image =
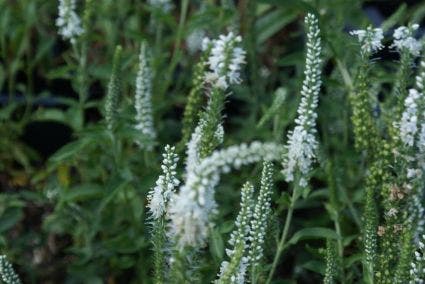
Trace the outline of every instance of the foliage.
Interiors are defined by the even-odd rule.
[[[231,283],[422,283],[424,279],[425,84],[425,55],[420,25],[425,15],[425,3],[412,1],[303,0],[185,1],[5,0],[0,2],[0,251],[2,280],[29,283]]]

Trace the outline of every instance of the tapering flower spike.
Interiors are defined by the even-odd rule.
[[[321,41],[319,35],[320,31],[318,25],[318,19],[312,14],[307,14],[305,21],[307,28],[307,48],[305,77],[301,92],[302,99],[297,112],[298,116],[295,121],[296,125],[293,131],[290,131],[288,135],[288,143],[286,147],[288,151],[287,156],[283,164],[284,169],[283,171],[287,182],[294,181],[295,175],[299,172],[299,185],[303,187],[307,186],[308,175],[311,169],[312,164],[315,158],[315,152],[318,146],[318,143],[315,137],[316,129],[315,130],[317,115],[316,110],[318,103],[318,96],[320,91],[321,81]]]
[[[245,276],[248,263],[248,259],[245,255],[245,252],[248,246],[248,238],[250,230],[250,222],[253,212],[253,199],[254,187],[248,182],[242,187],[241,194],[240,210],[235,223],[235,229],[232,233],[229,242],[232,248],[225,250],[230,259],[229,261],[223,261],[220,268],[219,279],[214,282],[218,284],[227,283],[245,283]]]
[[[178,156],[175,152],[175,147],[171,147],[170,145],[167,145],[164,150],[163,156],[163,160],[161,168],[162,170],[162,175],[160,175],[156,183],[156,186],[149,192],[148,199],[149,203],[148,204],[149,211],[154,219],[157,219],[164,216],[169,201],[176,188],[180,182],[176,176],[176,169],[178,160]]]
[[[176,236],[178,241],[178,246],[181,248],[188,246],[196,247],[204,245],[208,234],[208,229],[213,225],[210,219],[211,215],[216,211],[216,203],[214,197],[214,191],[220,179],[220,174],[228,172],[233,168],[237,169],[242,166],[264,160],[270,161],[275,160],[280,160],[283,154],[284,150],[282,146],[271,143],[266,143],[254,142],[249,145],[245,144],[230,147],[219,151],[215,151],[209,156],[203,159],[193,172],[188,173],[185,184],[180,189],[179,193],[174,195],[168,211],[171,220],[170,233]]]
[[[249,238],[250,242],[249,252],[248,252],[250,268],[253,276],[255,275],[263,255],[264,245],[268,223],[271,213],[271,197],[273,190],[273,164],[268,161],[264,161],[263,166],[260,191],[256,201],[251,222],[250,234]]]
[[[136,79],[135,107],[136,111],[136,129],[140,130],[147,140],[147,143],[140,143],[140,146],[148,150],[152,149],[152,145],[156,137],[156,132],[154,128],[153,117],[152,104],[151,100],[152,94],[152,72],[149,63],[149,56],[147,48],[146,43],[142,43],[139,56],[139,68]]]
[[[246,52],[241,47],[237,46],[242,40],[241,36],[237,36],[230,32],[226,35],[220,35],[218,39],[212,40],[205,38],[203,42],[203,49],[205,50],[209,48],[211,49],[207,64],[210,70],[206,73],[205,77],[206,81],[210,83],[214,86],[223,90],[225,90],[232,84],[241,84],[240,71],[241,67],[245,62],[245,58]]]
[[[117,117],[118,110],[118,106],[119,98],[121,94],[121,79],[120,75],[121,61],[122,46],[117,46],[115,50],[113,61],[113,65],[108,87],[105,104],[105,116],[107,124],[108,129],[112,130],[115,126]]]

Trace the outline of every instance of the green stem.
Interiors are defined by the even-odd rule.
[[[299,195],[298,193],[299,189],[298,184],[297,186],[298,182],[296,179],[296,185],[293,191],[291,199],[291,202],[289,206],[283,230],[278,246],[272,265],[272,267],[270,271],[267,279],[266,284],[270,284],[272,280],[273,275],[277,267],[278,263],[279,260],[282,253],[286,247],[285,241],[286,241],[291,223],[296,201]]]

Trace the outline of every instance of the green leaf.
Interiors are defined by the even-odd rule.
[[[323,275],[325,274],[326,267],[324,263],[320,261],[314,260],[310,260],[300,266],[306,269],[317,273]]]
[[[65,192],[61,193],[61,197],[62,201],[69,202],[73,202],[82,201],[94,198],[101,196],[104,191],[100,185],[87,183],[88,184],[83,184],[66,190]]]
[[[293,245],[297,243],[301,240],[310,239],[338,239],[338,236],[335,231],[328,228],[318,227],[314,227],[312,228],[306,228],[302,229],[294,234],[287,244],[289,245]]]
[[[23,218],[23,213],[21,208],[14,207],[16,208],[10,208],[5,211],[2,215],[0,219],[0,233],[2,233],[13,227],[16,224]]]
[[[234,227],[234,221],[226,221],[219,225],[219,232],[223,234],[228,233],[232,231]]]
[[[56,163],[62,162],[68,160],[80,152],[85,146],[89,144],[90,141],[86,139],[79,139],[79,140],[67,144],[57,151],[50,159],[51,162]]]
[[[224,251],[224,242],[220,233],[215,229],[213,229],[211,234],[210,241],[210,247],[209,245],[210,251],[211,253],[214,258],[219,261],[219,260],[223,259]]]
[[[295,12],[290,12],[289,15],[287,9],[277,9],[279,10],[274,10],[259,19],[256,24],[257,36],[257,44],[260,45],[262,44],[271,37],[290,23],[296,19],[297,13]]]

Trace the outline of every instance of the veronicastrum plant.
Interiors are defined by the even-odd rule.
[[[50,7],[56,19],[50,34],[57,33],[60,53],[55,60],[61,64],[45,77],[68,81],[70,96],[60,100],[62,109],[33,110],[31,105],[24,107],[25,121],[41,119],[56,119],[72,130],[72,141],[57,151],[26,184],[39,190],[16,192],[13,186],[0,195],[0,244],[8,259],[16,263],[17,274],[4,255],[0,257],[0,281],[7,283],[21,283],[18,274],[28,282],[111,283],[421,283],[425,280],[424,240],[425,100],[424,94],[425,66],[423,41],[420,36],[421,5],[416,12],[404,5],[379,26],[366,25],[359,0],[333,5],[320,1],[170,1],[91,1],[61,0]],[[7,66],[21,66],[8,58],[15,46],[3,39],[12,37],[0,30],[1,70],[6,70],[9,91],[24,90],[23,83],[14,84],[20,73]],[[32,172],[30,151],[19,151],[18,134],[13,134],[3,144],[12,149],[1,169],[22,164],[26,171]],[[5,129],[14,129],[17,105],[0,111],[0,120]],[[33,220],[37,225],[27,229],[22,217],[42,210]],[[1,28],[12,22],[2,10]],[[24,34],[32,35],[33,23],[27,21]],[[30,79],[35,65],[30,63],[25,71]],[[22,262],[20,254],[32,256]]]

